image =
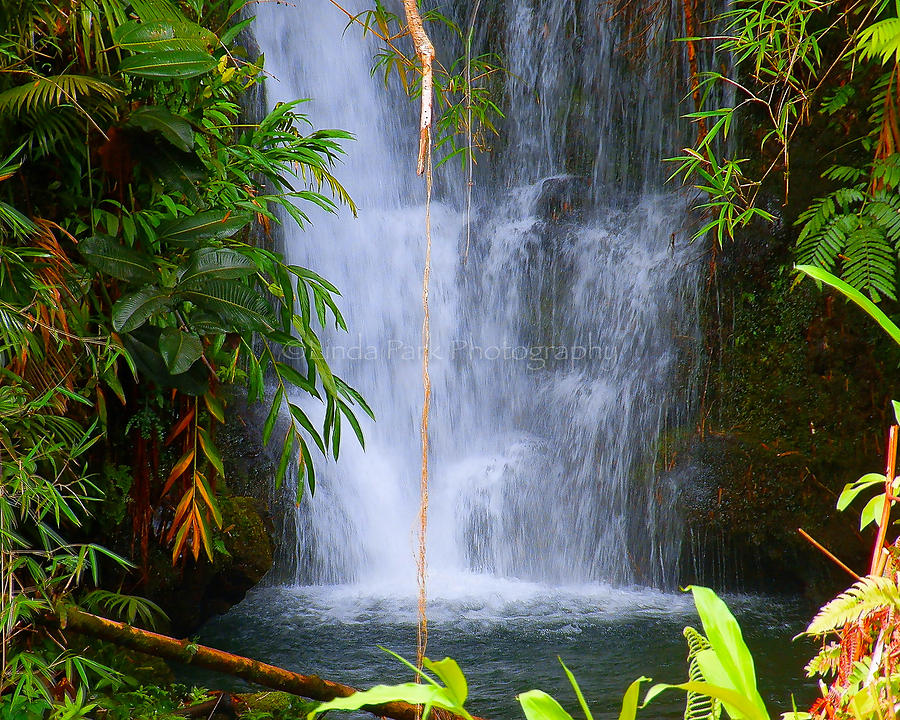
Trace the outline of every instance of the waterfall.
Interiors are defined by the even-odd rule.
[[[671,39],[681,33],[677,3],[636,4],[654,11],[639,17],[613,16],[611,6],[584,7],[573,0],[496,0],[478,18],[480,44],[493,43],[508,68],[503,105],[507,114],[495,154],[480,158],[473,197],[471,247],[465,252],[465,212],[453,189],[463,182],[450,174],[431,207],[433,262],[431,294],[432,443],[428,554],[431,583],[459,584],[475,574],[557,584],[601,583],[670,586],[677,581],[681,531],[678,510],[681,478],[666,471],[662,446],[689,427],[700,351],[698,303],[702,248],[687,243],[685,199],[665,186],[661,159],[688,141],[676,107],[685,90]],[[303,0],[296,6],[260,3],[255,32],[266,57],[268,102],[310,96],[306,109],[315,128],[344,128],[357,136],[336,172],[360,207],[358,218],[317,214],[307,229],[285,228],[282,247],[289,261],[314,269],[339,287],[350,333],[323,332],[325,353],[334,370],[366,396],[378,421],[364,421],[365,451],[346,432],[339,462],[319,459],[317,492],[295,510],[289,502],[276,574],[281,582],[306,584],[381,583],[413,588],[420,459],[422,274],[424,258],[424,185],[414,174],[417,106],[369,76],[377,46],[332,5]],[[646,46],[632,56],[621,51],[628,38]],[[366,5],[353,0],[347,10],[358,13]]]

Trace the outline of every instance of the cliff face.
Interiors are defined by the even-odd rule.
[[[864,571],[872,530],[858,531],[860,501],[841,513],[834,508],[842,487],[867,472],[883,472],[886,431],[893,418],[889,401],[900,392],[895,381],[900,354],[888,337],[857,307],[808,280],[794,284],[792,249],[795,233],[789,221],[775,228],[753,228],[724,249],[708,291],[705,319],[708,355],[697,431],[681,463],[694,473],[692,488],[685,499],[686,531],[682,564],[685,582],[700,581],[748,590],[806,592],[816,597],[831,594],[846,586],[851,578],[799,535],[796,528],[803,528],[855,570]],[[809,163],[799,171],[797,182],[808,187],[819,184],[816,163]],[[798,198],[782,210],[789,220],[806,198]]]

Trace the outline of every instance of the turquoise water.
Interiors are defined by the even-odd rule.
[[[470,684],[469,711],[482,717],[503,720],[522,717],[514,695],[535,687],[553,694],[577,719],[577,702],[557,659],[561,657],[577,677],[597,720],[617,717],[622,694],[632,680],[644,674],[658,681],[677,682],[686,679],[686,646],[681,633],[684,625],[700,625],[689,596],[644,589],[616,589],[600,585],[558,588],[475,575],[464,575],[435,582],[429,602],[428,655],[433,658],[454,657],[462,668]],[[363,688],[376,684],[409,681],[410,672],[377,646],[384,646],[409,658],[415,655],[416,601],[409,587],[344,585],[334,586],[256,588],[233,610],[205,625],[197,641],[303,673],[312,674]],[[734,595],[726,598],[744,628],[745,638],[755,658],[761,690],[772,716],[790,709],[792,691],[801,709],[815,696],[815,685],[803,676],[803,665],[813,652],[811,642],[790,640],[804,628],[810,613],[792,600]],[[645,718],[677,718],[682,714],[683,698],[672,692],[641,713]],[[233,679],[185,667],[182,679],[215,687],[243,688]]]

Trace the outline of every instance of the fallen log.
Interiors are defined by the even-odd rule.
[[[165,659],[193,665],[234,676],[265,687],[320,701],[327,701],[340,697],[347,697],[358,691],[355,688],[311,675],[298,674],[279,667],[191,642],[140,629],[79,610],[70,606],[57,607],[57,614],[45,617],[46,623],[111,642],[117,645]],[[420,720],[422,707],[399,701],[362,707],[368,712],[394,720]],[[458,716],[441,711],[440,720],[464,720]]]

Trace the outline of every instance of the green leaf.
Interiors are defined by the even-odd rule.
[[[204,394],[204,401],[207,409],[211,416],[221,423],[225,422],[224,404],[220,398],[210,391]]]
[[[860,517],[860,523],[859,528],[862,530],[874,521],[881,525],[881,516],[886,498],[885,494],[882,493],[870,499],[862,511]]]
[[[337,398],[337,403],[341,413],[343,413],[350,423],[362,448],[365,449],[365,442],[362,430],[357,419],[349,406],[341,400]]]
[[[878,473],[870,473],[863,476],[853,483],[848,483],[842,491],[838,499],[836,506],[838,510],[843,511],[857,496],[863,490],[876,485],[883,485],[886,481],[885,476]]]
[[[159,343],[160,352],[170,372],[175,375],[185,372],[202,356],[202,343],[196,335],[173,328],[164,328],[160,334]]]
[[[221,240],[232,236],[251,222],[253,218],[252,214],[220,210],[208,210],[161,224],[157,231],[159,237],[170,242],[181,243],[188,243],[200,240]]]
[[[274,367],[279,376],[295,387],[299,387],[315,397],[320,398],[319,394],[314,385],[309,380],[293,367],[283,362],[275,362]]]
[[[184,151],[191,151],[194,145],[193,130],[190,122],[162,107],[145,105],[131,111],[126,126],[137,127],[148,132],[158,132],[177,148]]]
[[[265,298],[247,286],[232,280],[214,280],[184,288],[178,287],[179,294],[204,308],[232,326],[237,331],[257,331],[272,330],[274,325],[271,308]]]
[[[122,335],[122,341],[138,372],[138,381],[142,383],[153,382],[161,388],[173,387],[188,395],[195,396],[203,395],[209,388],[209,377],[205,367],[195,364],[189,371],[176,375],[170,373],[158,349],[160,329],[146,324],[133,332]]]
[[[156,269],[152,257],[146,254],[124,246],[109,237],[103,236],[94,236],[82,240],[78,245],[78,249],[90,265],[106,275],[125,281],[143,283],[152,281],[156,276]]]
[[[293,427],[289,427],[286,433],[278,466],[275,478],[276,488],[280,488],[286,475],[287,465],[294,449],[295,441],[295,432]]]
[[[892,400],[892,406],[894,411],[894,415],[895,421],[900,425],[900,404],[897,400]]]
[[[593,720],[592,715],[582,692],[579,685],[572,672],[567,667],[560,657],[558,659],[566,674],[569,681],[572,686],[583,712],[588,720]]]
[[[113,39],[120,48],[141,53],[152,50],[161,51],[181,49],[188,49],[208,52],[217,46],[218,42],[215,34],[199,25],[184,19],[174,19],[150,20],[145,22],[127,21],[113,30]]]
[[[464,704],[468,696],[468,688],[466,679],[459,666],[452,658],[446,657],[439,661],[432,661],[427,658],[424,659],[423,663],[425,667],[433,672],[444,684],[452,696],[456,703],[460,706]]]
[[[262,432],[262,439],[263,445],[267,445],[270,439],[282,402],[284,396],[284,392],[283,388],[279,386],[264,424]]]
[[[122,333],[129,333],[143,325],[154,313],[167,309],[171,299],[169,292],[152,285],[120,298],[112,307],[112,323],[115,330]]]
[[[198,428],[198,435],[203,452],[211,464],[218,472],[223,478],[225,473],[222,459],[218,450],[205,428]],[[217,523],[221,526],[221,520]]]
[[[572,716],[550,695],[540,690],[535,689],[521,693],[517,697],[527,720],[573,720]]]
[[[120,63],[119,70],[124,73],[152,79],[181,79],[198,76],[209,72],[216,68],[217,60],[207,52],[199,50],[162,50],[141,53],[125,59]]]
[[[436,688],[430,684],[412,683],[404,683],[392,686],[384,685],[378,685],[368,690],[355,693],[347,697],[335,699],[316,706],[307,717],[311,719],[323,712],[330,710],[354,711],[367,706],[399,701],[405,702],[416,705],[425,705],[425,711],[422,717],[426,720],[432,705],[452,711],[457,710],[442,688]]]
[[[649,689],[642,705],[644,707],[662,692],[669,689],[678,689],[688,692],[692,692],[721,700],[726,709],[734,720],[769,720],[768,713],[760,709],[755,701],[732,688],[722,687],[705,682],[690,681],[682,684],[657,684]]]
[[[180,285],[185,286],[194,286],[207,280],[216,279],[238,279],[253,274],[257,271],[257,266],[251,259],[236,251],[226,248],[205,247],[195,251],[190,256],[188,265],[180,279]]]
[[[650,681],[650,678],[642,676],[631,683],[623,696],[622,704],[619,716],[619,720],[635,720],[639,697],[640,688],[641,682]]]
[[[806,265],[798,265],[794,268],[838,290],[858,305],[876,321],[890,336],[900,346],[900,328],[888,318],[886,314],[882,311],[869,299],[865,297],[862,293],[822,268]]]
[[[323,455],[327,454],[323,441],[309,419],[300,407],[289,402],[288,406],[290,413],[296,422],[300,424],[313,439],[316,443]]]
[[[743,639],[740,627],[725,603],[710,589],[699,586],[690,586],[698,612],[702,620],[705,634],[719,663],[732,688],[755,705],[758,717],[769,717],[757,688],[753,658]],[[705,675],[706,669],[700,653],[697,658]]]

